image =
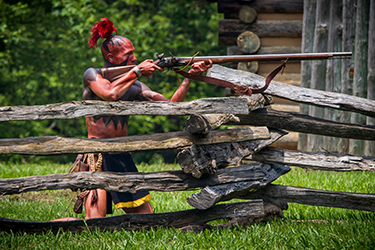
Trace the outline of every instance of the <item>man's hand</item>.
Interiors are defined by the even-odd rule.
[[[196,62],[192,64],[192,68],[189,71],[189,73],[196,75],[207,71],[208,69],[212,67],[212,62],[213,61],[209,60],[209,64],[207,65],[204,61]]]
[[[160,67],[153,63],[154,61],[150,59],[144,61],[138,65],[137,66],[140,70],[143,76],[148,77],[155,73],[155,70],[158,70],[162,72],[164,69]]]

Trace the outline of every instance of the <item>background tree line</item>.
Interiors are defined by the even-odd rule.
[[[82,100],[82,75],[88,67],[102,68],[102,57],[99,49],[88,48],[87,43],[92,25],[102,17],[110,18],[118,30],[118,34],[127,37],[133,42],[138,63],[149,58],[155,59],[155,53],[172,53],[177,56],[189,56],[199,51],[201,55],[225,55],[225,48],[217,46],[218,25],[217,3],[212,3],[184,0],[150,0],[146,1],[136,0],[32,0],[10,1],[0,0],[1,17],[0,30],[0,106],[35,105]],[[84,118],[79,119],[8,122],[0,123],[0,138],[21,138],[33,136],[57,135],[67,137],[87,137]],[[131,116],[129,123],[129,135],[166,132],[182,129],[185,118],[160,116]],[[171,73],[165,74],[157,73],[148,78],[141,78],[150,88],[170,98],[178,85],[177,77]],[[224,95],[223,89],[204,83],[192,82],[186,101],[199,98]],[[2,155],[0,159],[5,161],[26,159],[36,161],[41,157],[31,157]],[[75,156],[64,157],[53,157],[53,160],[65,161]],[[142,155],[142,159],[150,159],[151,155]]]

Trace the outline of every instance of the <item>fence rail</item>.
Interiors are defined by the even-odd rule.
[[[38,154],[42,155],[93,152],[118,152],[178,148],[180,153],[177,159],[184,171],[171,171],[156,173],[79,173],[0,180],[0,192],[4,195],[31,191],[76,188],[96,189],[100,188],[110,191],[133,192],[142,190],[169,191],[181,191],[198,188],[204,189],[188,198],[188,203],[199,210],[193,210],[162,214],[149,215],[140,219],[139,215],[125,215],[117,218],[125,221],[132,220],[132,225],[126,229],[135,229],[141,227],[169,226],[180,227],[194,223],[198,224],[215,219],[248,216],[260,218],[268,215],[263,203],[258,200],[230,205],[214,205],[219,202],[236,198],[245,199],[262,199],[276,205],[280,211],[287,208],[288,201],[317,206],[328,206],[369,211],[374,211],[375,195],[315,190],[297,187],[275,186],[270,184],[281,175],[287,173],[290,169],[286,164],[307,168],[338,171],[374,171],[374,157],[365,157],[349,155],[339,155],[324,153],[313,153],[289,151],[267,147],[287,133],[282,130],[273,128],[244,126],[234,129],[212,130],[226,123],[240,120],[241,114],[194,114],[188,119],[187,130],[162,134],[144,135],[105,139],[90,139],[51,137],[38,137],[19,139],[0,139],[0,154]],[[83,230],[82,221],[52,222],[27,222],[0,218],[0,230],[16,230],[34,233],[47,229],[63,228],[75,231]],[[260,95],[249,98],[232,98],[239,106],[246,102],[246,111],[259,116],[256,120],[267,120],[269,114],[259,111],[272,102],[270,97]],[[119,228],[127,226],[114,221],[111,217],[88,220],[87,225],[105,230],[111,228]],[[226,166],[239,164],[242,159],[258,162],[246,166],[226,168]],[[225,209],[238,209],[246,207],[243,212],[225,211]],[[218,104],[216,99],[211,104],[205,99],[207,106]],[[352,131],[364,129],[353,125]],[[205,121],[205,125],[200,127],[198,120]],[[174,105],[166,102],[164,108]],[[276,119],[284,120],[276,117],[273,125],[277,125]],[[367,127],[369,132],[373,128]],[[110,182],[110,186],[103,184]],[[56,116],[61,111],[56,111]],[[31,228],[27,229],[28,224]]]

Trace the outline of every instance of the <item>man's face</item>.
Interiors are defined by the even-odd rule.
[[[134,47],[130,40],[126,38],[122,37],[120,38],[116,38],[115,42],[111,44],[108,44],[107,46],[110,52],[106,55],[107,59],[109,62],[118,66],[134,65],[136,60],[137,60],[133,53],[134,53]]]

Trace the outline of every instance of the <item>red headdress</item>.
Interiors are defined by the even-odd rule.
[[[102,38],[102,39],[110,37],[112,35],[113,31],[115,31],[117,35],[117,30],[114,26],[112,21],[105,17],[104,17],[100,19],[100,21],[94,24],[94,28],[89,32],[93,32],[92,33],[91,37],[88,43],[90,48],[91,47],[94,46],[95,48],[97,44],[97,40],[100,38]]]

